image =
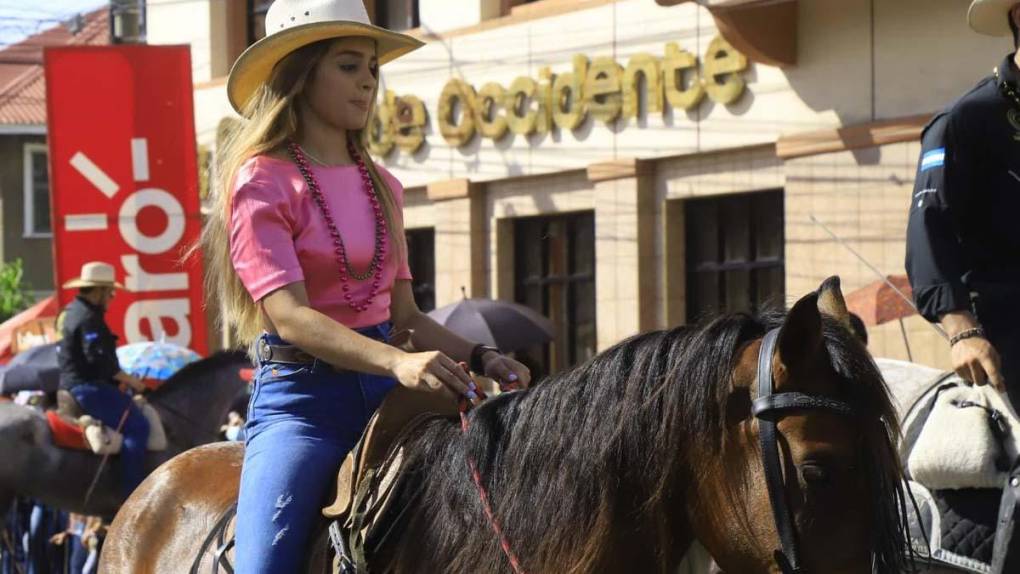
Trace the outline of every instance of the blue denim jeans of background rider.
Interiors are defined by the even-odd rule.
[[[112,429],[117,429],[126,409],[129,413],[120,431],[123,435],[123,444],[119,456],[121,471],[121,486],[126,497],[141,483],[145,476],[144,466],[150,429],[147,420],[130,396],[119,391],[113,384],[104,383],[80,384],[71,388],[70,392],[84,411]]]
[[[88,551],[83,543],[79,534],[69,534],[65,540],[65,551],[67,555],[67,574],[82,574],[88,557]]]
[[[320,518],[329,487],[343,459],[358,441],[370,417],[396,382],[391,378],[348,371],[339,371],[324,363],[290,364],[269,361],[258,365],[245,428],[246,442],[237,513],[235,571],[240,574],[298,572],[308,554],[307,549],[315,525]],[[389,324],[357,330],[362,334],[384,341],[388,340]],[[287,345],[279,336],[263,335],[263,340],[274,345]]]

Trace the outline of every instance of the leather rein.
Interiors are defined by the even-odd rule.
[[[844,416],[851,416],[856,413],[848,403],[825,397],[796,392],[775,393],[772,366],[772,360],[777,344],[779,332],[778,327],[768,332],[762,340],[758,358],[758,397],[752,404],[752,415],[759,420],[759,438],[762,454],[762,460],[774,521],[782,546],[774,551],[774,558],[783,574],[805,574],[801,564],[793,518],[784,493],[783,467],[778,445],[777,421],[787,412],[797,410],[821,410]]]

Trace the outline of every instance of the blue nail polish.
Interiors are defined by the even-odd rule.
[[[471,383],[470,383],[468,388],[472,391],[476,391],[477,389],[477,385],[473,382]]]
[[[508,378],[511,382],[515,382],[518,381],[518,377],[515,373],[511,373]]]
[[[479,397],[477,395],[474,391],[470,391],[465,395],[471,400],[475,400]]]

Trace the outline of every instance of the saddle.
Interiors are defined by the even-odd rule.
[[[341,572],[366,572],[366,555],[381,544],[401,515],[412,473],[404,467],[405,457],[404,449],[405,439],[419,432],[424,424],[435,418],[457,418],[458,412],[456,404],[447,397],[397,386],[388,395],[369,422],[360,440],[341,465],[335,484],[335,495],[331,503],[323,509],[323,515],[331,521],[330,538],[338,557]]]
[[[989,574],[993,572],[992,566],[997,517],[1000,504],[1001,491],[996,489],[929,490],[919,483],[911,481],[907,484],[917,506],[918,513],[908,508],[908,520],[911,545],[919,561],[933,565],[949,566],[958,571],[979,574]]]
[[[99,421],[88,415],[80,406],[70,392],[62,389],[57,391],[57,410],[47,412],[47,421],[56,446],[74,450],[89,450],[98,455],[118,454],[123,444],[123,436],[113,428],[106,427]],[[136,396],[134,400],[149,424],[150,429],[147,450],[152,451],[161,451],[167,449],[167,439],[161,419],[157,411],[142,396]]]
[[[1011,407],[996,390],[988,386],[971,386],[950,373],[935,379],[909,409],[904,419],[900,454],[906,466],[909,492],[918,510],[908,509],[911,545],[923,562],[950,567],[956,571],[989,574],[1013,572],[1020,557],[1012,547],[1020,543],[1020,536],[1014,536],[1014,499],[1007,500],[1003,493],[1010,494],[1011,477],[1016,476],[1020,425]]]
[[[1020,453],[1020,423],[1011,407],[1001,394],[990,386],[970,386],[950,373],[939,378],[917,400],[904,417],[903,434],[900,450],[909,477],[931,490],[981,488],[1001,489],[1012,466]]]

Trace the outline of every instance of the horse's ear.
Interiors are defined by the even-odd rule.
[[[822,330],[821,315],[819,309],[818,293],[809,293],[800,299],[789,312],[780,330],[777,347],[780,361],[788,368],[794,368],[803,364],[819,350],[822,344]]]
[[[835,319],[852,332],[853,331],[850,320],[850,316],[840,288],[840,280],[838,276],[831,276],[822,283],[818,291],[818,308],[821,313]]]

